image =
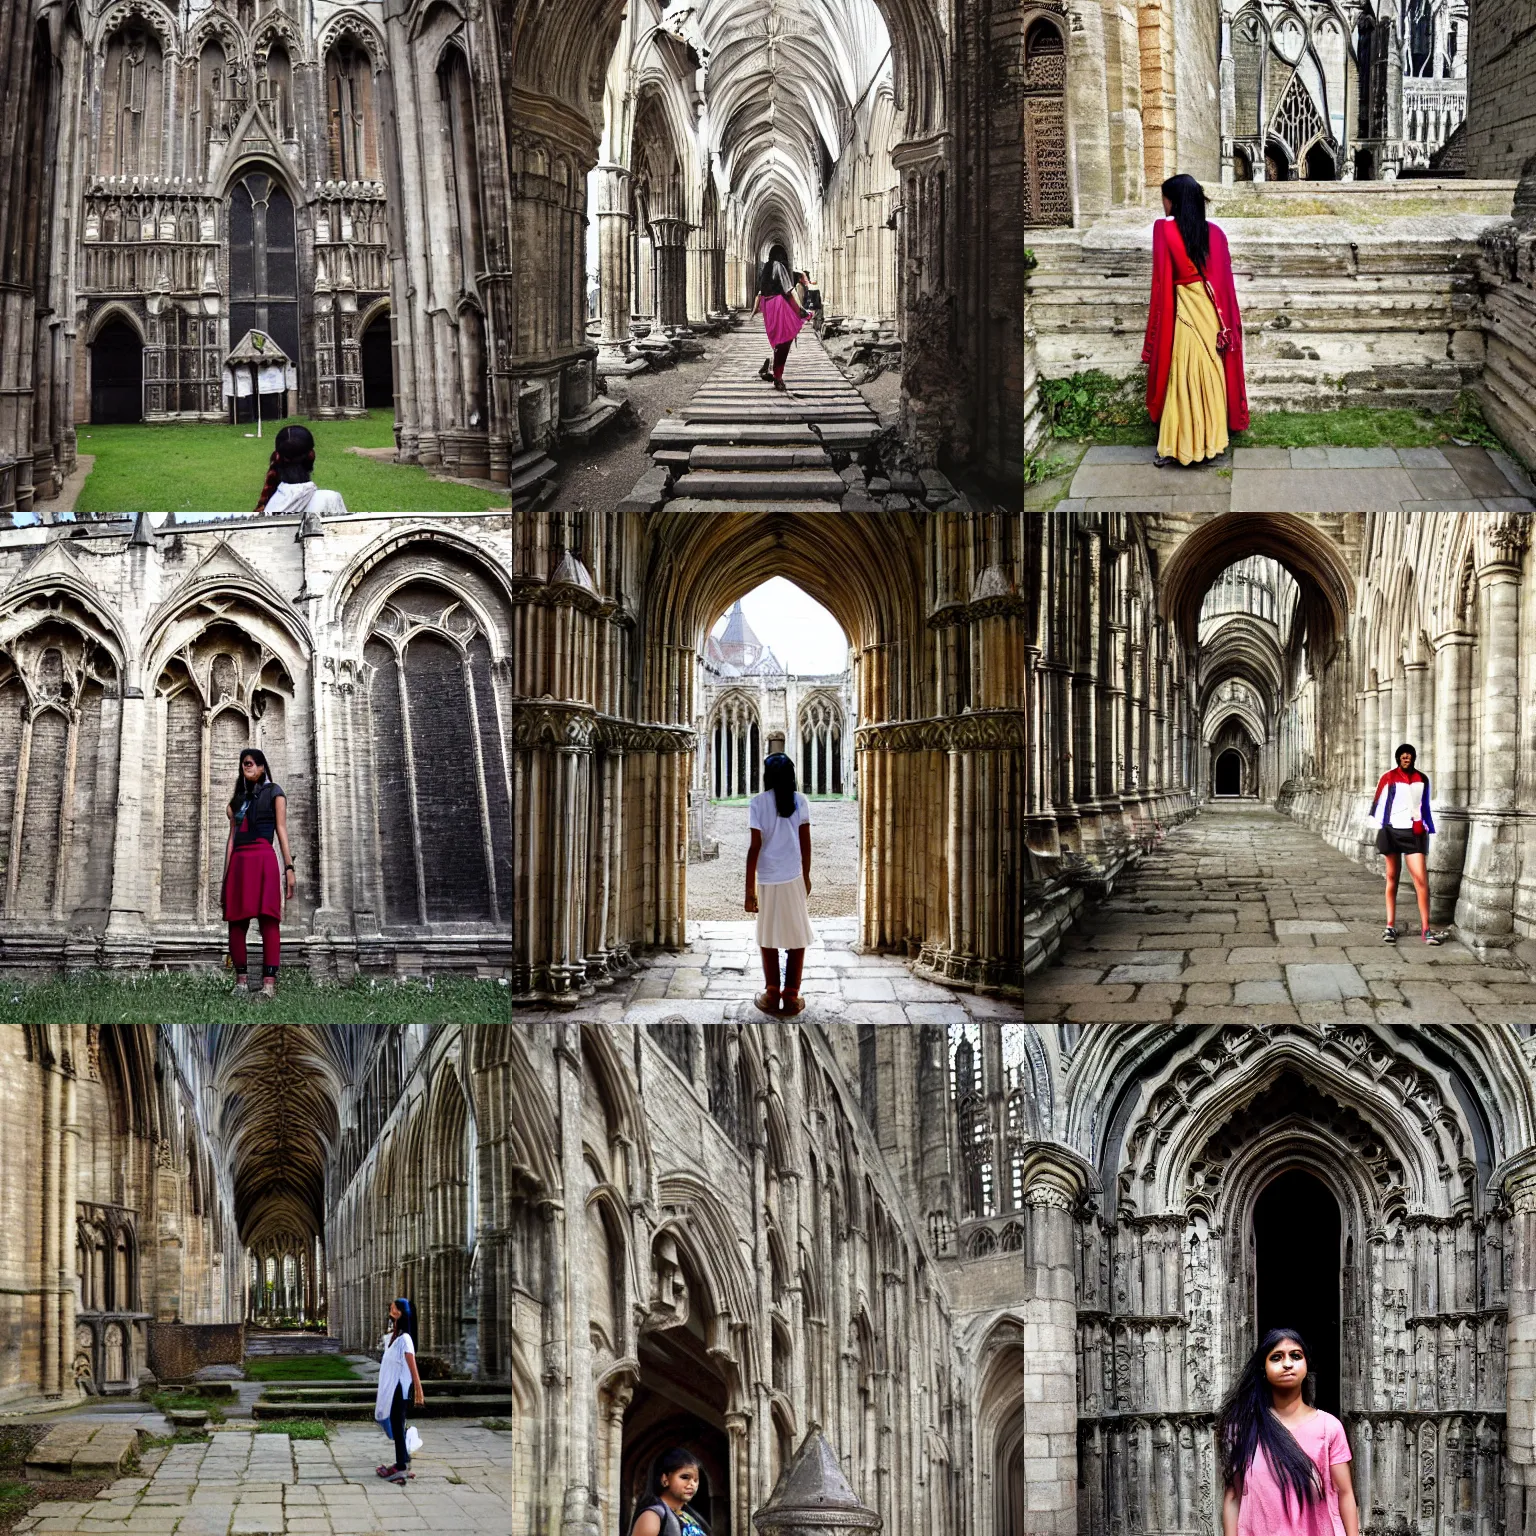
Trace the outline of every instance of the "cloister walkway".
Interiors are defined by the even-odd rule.
[[[1034,977],[1029,1018],[1075,1022],[1251,1022],[1536,1023],[1536,983],[1512,956],[1499,951],[1482,960],[1450,935],[1440,949],[1422,944],[1412,889],[1405,875],[1398,899],[1398,945],[1382,944],[1384,886],[1379,872],[1356,864],[1297,821],[1257,804],[1214,803],[1168,834],[1111,898],[1089,912],[1067,938],[1059,962]]]
[[[649,444],[654,465],[670,474],[671,511],[877,511],[898,501],[902,510],[925,495],[925,483],[916,475],[869,482],[858,462],[880,434],[879,416],[833,362],[815,333],[806,326],[791,349],[784,377],[788,392],[780,394],[758,376],[769,350],[760,317],[753,317],[747,326],[720,339],[721,362],[684,409],[658,422]]]

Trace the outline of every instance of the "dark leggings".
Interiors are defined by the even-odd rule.
[[[790,349],[793,343],[789,341],[781,344],[774,348],[772,360],[772,369],[774,380],[781,381]]]
[[[397,1470],[406,1471],[409,1465],[409,1455],[406,1449],[406,1404],[401,1386],[396,1385],[390,1411],[390,1426],[395,1444]]]
[[[263,976],[276,977],[280,964],[280,924],[277,918],[263,914],[257,917],[262,942],[263,958]],[[229,923],[229,947],[235,970],[240,975],[246,974],[248,965],[247,934],[249,919]]]

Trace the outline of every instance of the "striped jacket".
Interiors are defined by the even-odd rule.
[[[1406,776],[1400,769],[1393,769],[1381,776],[1371,805],[1370,818],[1375,825],[1417,831],[1416,823],[1422,823],[1422,830],[1433,835],[1436,830],[1432,817],[1430,783],[1427,776],[1416,769]]]

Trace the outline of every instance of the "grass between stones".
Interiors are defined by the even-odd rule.
[[[334,422],[296,418],[266,424],[264,438],[247,437],[249,424],[193,423],[78,427],[78,451],[95,456],[95,463],[82,488],[76,508],[81,513],[106,513],[183,511],[251,513],[260,494],[278,428],[301,421],[315,435],[317,483],[340,493],[349,512],[468,511],[507,507],[507,495],[435,479],[423,468],[367,458],[345,451],[350,447],[379,448],[393,446],[392,412],[375,410],[363,417]]]
[[[168,1413],[173,1409],[180,1410],[207,1411],[211,1423],[221,1423],[225,1421],[224,1404],[193,1393],[175,1392],[152,1393],[147,1400],[163,1413]]]
[[[140,1435],[140,1452],[146,1452],[152,1450],[165,1448],[179,1444],[205,1444],[210,1442],[211,1437],[207,1431],[179,1430],[172,1434],[166,1435]]]
[[[480,1421],[480,1427],[493,1431],[510,1433],[512,1428],[511,1419],[495,1418],[485,1418]]]
[[[329,1437],[330,1424],[322,1419],[295,1418],[289,1419],[256,1421],[256,1434],[285,1434],[296,1440],[325,1440]]]
[[[339,1379],[359,1379],[355,1368],[341,1355],[268,1356],[248,1359],[243,1365],[247,1379],[261,1382],[282,1381],[323,1381]]]
[[[32,983],[15,980],[0,982],[0,1022],[178,1023],[252,1021],[339,1024],[357,1022],[440,1022],[501,1023],[511,1017],[507,988],[501,981],[435,977],[427,981],[360,978],[345,986],[314,982],[301,972],[280,977],[276,998],[270,1002],[232,995],[232,978],[225,972],[95,972]]]

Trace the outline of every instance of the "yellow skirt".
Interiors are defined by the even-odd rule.
[[[803,877],[798,876],[791,881],[756,885],[759,908],[756,927],[756,942],[760,948],[792,950],[812,947],[815,943]]]
[[[1157,447],[1158,454],[1175,457],[1182,465],[1213,457],[1228,447],[1227,396],[1223,359],[1215,347],[1219,324],[1215,308],[1199,283],[1176,286],[1176,314],[1169,375]]]

